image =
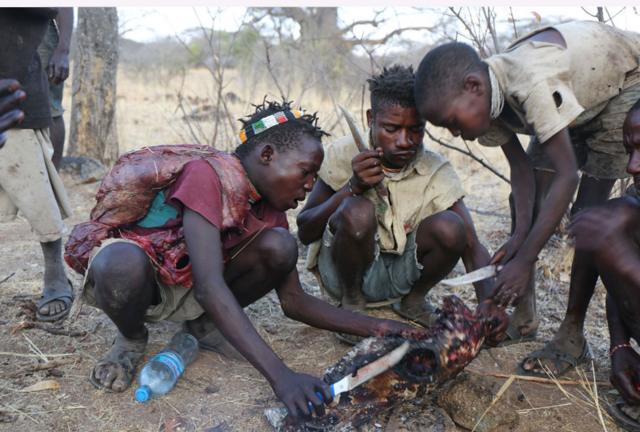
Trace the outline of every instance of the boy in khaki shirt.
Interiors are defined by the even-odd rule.
[[[413,96],[414,74],[411,67],[393,66],[370,79],[371,107],[367,112],[369,149],[360,153],[351,136],[342,137],[327,146],[318,180],[298,218],[299,238],[305,244],[312,244],[308,258],[308,268],[317,268],[323,287],[346,308],[362,309],[365,304],[403,298],[393,308],[400,315],[427,326],[433,309],[423,300],[429,289],[448,274],[461,256],[468,271],[488,264],[490,255],[478,241],[471,218],[462,200],[464,193],[458,178],[448,161],[423,147],[424,123],[418,116]],[[489,281],[476,285],[479,300],[483,300],[490,291]],[[381,182],[388,189],[388,196],[381,201],[373,188]]]
[[[640,96],[640,35],[594,22],[571,22],[541,29],[516,41],[504,52],[482,61],[471,47],[461,43],[449,43],[430,51],[421,62],[416,79],[416,101],[422,117],[436,125],[448,128],[453,135],[469,140],[478,138],[480,144],[501,147],[510,164],[514,229],[511,238],[493,257],[492,262],[504,266],[497,277],[494,298],[503,305],[516,304],[508,334],[513,342],[535,336],[538,324],[532,271],[538,254],[561,220],[578,185],[578,168],[583,172],[572,212],[606,201],[616,179],[625,177],[626,156],[622,141],[622,124],[627,111]],[[557,374],[589,358],[589,349],[583,334],[584,318],[598,275],[586,256],[578,251],[574,259],[567,315],[553,341],[524,360],[521,367],[528,372],[539,371],[539,358]],[[533,136],[526,154],[515,133],[523,133]]]

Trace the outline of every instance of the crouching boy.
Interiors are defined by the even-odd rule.
[[[316,268],[327,292],[338,299],[344,308],[359,309],[370,303],[397,300],[393,307],[399,315],[428,327],[434,315],[432,306],[424,300],[427,292],[450,272],[461,257],[468,271],[488,264],[490,256],[478,240],[471,217],[463,201],[464,190],[449,161],[423,147],[424,121],[418,115],[413,93],[415,76],[411,67],[394,66],[369,79],[371,107],[366,114],[369,127],[367,150],[360,153],[351,135],[341,138],[327,146],[327,156],[306,206],[298,216],[299,237],[304,244],[315,242],[309,253],[308,267]],[[475,284],[479,301],[487,297],[491,289],[489,280]],[[374,188],[381,183],[388,189],[388,197],[379,198]],[[342,338],[349,343],[354,338]]]
[[[640,356],[630,344],[631,337],[640,342],[640,198],[638,194],[640,187],[640,101],[638,101],[627,115],[623,128],[623,142],[629,157],[627,172],[633,176],[634,184],[624,197],[608,201],[606,204],[583,211],[576,216],[570,227],[571,232],[575,237],[576,249],[589,257],[607,289],[607,317],[610,335],[611,381],[622,397],[612,407],[611,413],[621,426],[628,430],[640,430]],[[589,293],[583,301],[589,302],[590,297]]]
[[[292,371],[275,354],[261,338],[242,309],[275,288],[286,316],[320,328],[364,336],[402,332],[412,327],[392,321],[375,319],[335,308],[303,292],[296,269],[297,245],[288,228],[285,210],[295,208],[311,189],[323,159],[321,137],[326,134],[316,125],[317,117],[290,108],[289,103],[264,102],[244,123],[240,136],[242,142],[233,155],[220,152],[211,162],[204,158],[186,163],[171,185],[157,193],[143,218],[115,230],[106,229],[110,236],[93,252],[87,266],[83,297],[87,302],[101,309],[112,319],[119,331],[112,347],[94,367],[90,379],[98,387],[122,392],[130,385],[147,344],[148,336],[145,321],[171,320],[176,321],[197,320],[191,329],[206,328],[201,321],[209,319],[232,346],[265,376],[276,394],[294,416],[309,414],[309,403],[320,409],[322,402],[315,392],[321,392],[325,401],[331,400],[328,387],[317,378]],[[81,249],[84,240],[80,237],[67,245],[67,262],[73,265],[77,259],[70,252]],[[101,220],[108,220],[111,212],[93,210],[92,219],[99,212]],[[119,167],[124,173],[133,167]],[[150,153],[161,151],[149,148]]]

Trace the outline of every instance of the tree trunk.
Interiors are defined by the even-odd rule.
[[[97,159],[109,166],[117,159],[119,151],[116,124],[116,82],[118,58],[118,18],[116,8],[82,8],[78,8],[78,22],[76,32],[76,46],[73,69],[72,104],[69,144],[69,154],[87,156]]]

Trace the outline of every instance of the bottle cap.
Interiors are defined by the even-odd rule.
[[[151,394],[150,390],[148,386],[142,386],[135,390],[135,397],[136,401],[141,402],[145,402],[149,400],[151,395]]]

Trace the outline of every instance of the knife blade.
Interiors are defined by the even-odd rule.
[[[348,391],[358,386],[384,372],[391,368],[400,362],[409,349],[409,342],[405,341],[398,347],[374,361],[358,369],[355,374],[348,375],[330,386],[332,396]]]
[[[501,268],[502,267],[492,264],[475,270],[464,275],[448,279],[442,280],[441,283],[445,285],[451,286],[455,286],[472,283],[492,277],[496,275]]]

